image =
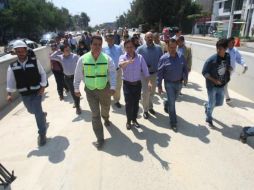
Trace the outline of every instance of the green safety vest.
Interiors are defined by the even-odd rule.
[[[83,58],[84,72],[84,79],[86,87],[91,90],[98,89],[103,89],[106,87],[108,80],[108,58],[105,53],[101,53],[96,62],[95,60],[91,53],[92,52],[89,52],[85,54]]]

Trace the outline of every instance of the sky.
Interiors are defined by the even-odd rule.
[[[130,3],[134,0],[47,0],[50,1],[56,6],[60,8],[63,7],[67,8],[71,14],[80,14],[81,12],[85,12],[90,18],[89,26],[93,26],[107,22],[111,22],[115,21],[117,16],[120,16],[123,12],[127,12],[128,9],[130,9]]]

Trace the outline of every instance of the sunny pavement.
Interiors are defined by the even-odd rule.
[[[126,119],[124,106],[120,110],[112,106],[110,113],[111,127],[104,128],[106,141],[103,151],[97,151],[91,144],[95,139],[91,124],[91,115],[83,89],[81,104],[83,112],[81,116],[76,115],[70,95],[66,96],[64,101],[59,101],[53,75],[49,79],[49,86],[46,91],[43,107],[48,114],[47,119],[49,123],[48,136],[49,140],[46,146],[37,148],[37,131],[34,117],[26,111],[22,103],[19,104],[0,120],[0,138],[1,142],[0,155],[0,162],[10,170],[14,169],[17,178],[12,184],[10,189],[15,190],[128,190],[211,190],[252,190],[254,185],[254,169],[253,165],[254,157],[254,139],[249,138],[247,144],[239,143],[239,135],[243,126],[254,126],[254,103],[238,94],[231,92],[233,100],[231,106],[225,105],[215,109],[214,114],[216,128],[212,129],[206,126],[203,104],[207,98],[204,79],[199,73],[191,72],[188,87],[183,89],[184,94],[176,104],[178,119],[179,132],[175,133],[169,129],[169,120],[167,114],[163,112],[162,100],[160,96],[156,95],[154,101],[154,108],[157,112],[156,116],[152,116],[148,121],[142,118],[142,107],[140,103],[139,123],[142,124],[141,128],[127,131],[125,127]],[[125,103],[122,95],[121,104]],[[2,115],[9,110],[2,110]]]

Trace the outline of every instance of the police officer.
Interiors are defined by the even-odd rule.
[[[42,95],[44,94],[44,90],[47,84],[46,74],[42,66],[36,58],[28,55],[28,47],[22,40],[18,40],[14,43],[13,47],[18,58],[18,60],[9,66],[7,72],[7,91],[8,93],[7,97],[7,101],[10,102],[13,100],[13,95],[11,94],[17,90],[21,95],[22,100],[29,113],[34,114],[35,116],[39,134],[38,139],[38,145],[43,146],[46,142],[46,124],[45,113],[43,112],[41,103],[42,101]]]

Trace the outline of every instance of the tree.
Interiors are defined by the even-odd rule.
[[[129,10],[118,18],[116,22],[122,24],[122,20],[124,20],[126,25],[130,27],[136,27],[140,24],[148,23],[150,27],[157,30],[161,30],[162,26],[179,26],[182,28],[187,29],[189,28],[184,26],[189,24],[186,21],[188,15],[200,13],[200,10],[198,6],[192,6],[195,4],[190,0],[138,0],[134,0],[131,4],[130,10]]]

